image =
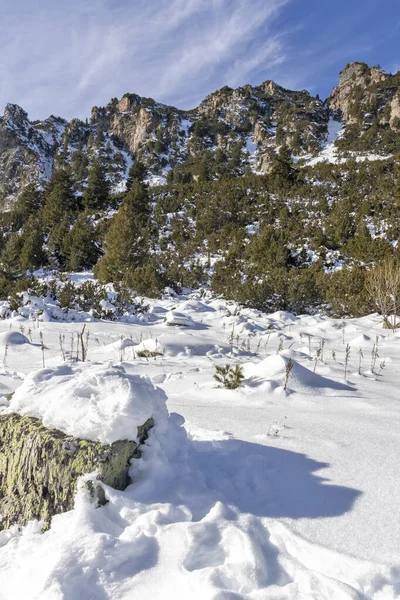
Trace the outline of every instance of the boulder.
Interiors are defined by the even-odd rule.
[[[0,530],[15,524],[23,525],[33,519],[42,520],[48,528],[52,515],[72,510],[78,477],[95,472],[97,480],[122,491],[130,482],[128,471],[130,459],[140,457],[140,445],[147,437],[148,431],[154,423],[152,418],[148,419],[138,430],[137,442],[129,440],[117,441],[109,445],[94,441],[75,438],[55,429],[47,429],[39,419],[11,413],[0,415]],[[91,488],[96,495],[100,504],[105,503],[105,497],[102,487],[91,484]]]

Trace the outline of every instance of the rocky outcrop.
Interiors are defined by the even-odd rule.
[[[124,489],[130,482],[128,472],[130,458],[140,457],[139,445],[132,441],[124,440],[107,445],[92,441],[77,439],[57,430],[45,428],[39,419],[11,414],[0,415],[0,516],[0,529],[7,528],[16,523],[22,525],[33,519],[42,520],[48,527],[52,516],[72,509],[78,476],[96,472],[98,480],[117,489]],[[143,426],[138,428],[138,439],[140,444],[146,439],[148,431],[153,424],[153,420],[149,419]],[[105,503],[103,490],[98,486],[96,490],[99,503]]]
[[[390,124],[391,128],[396,130],[400,130],[400,91],[398,91],[391,101],[390,106]]]
[[[83,189],[88,175],[88,168],[94,156],[104,156],[111,185],[118,191],[122,191],[131,160],[138,159],[145,163],[150,174],[166,176],[167,172],[186,161],[192,161],[202,152],[215,153],[217,149],[228,155],[241,149],[242,174],[246,167],[259,171],[267,171],[277,148],[284,144],[288,145],[294,156],[316,155],[325,141],[330,117],[344,120],[346,127],[359,127],[347,139],[346,130],[340,139],[346,150],[354,150],[391,152],[396,144],[391,137],[387,145],[382,136],[364,135],[371,126],[389,129],[397,135],[400,130],[400,75],[388,75],[379,67],[369,67],[366,63],[354,62],[348,64],[340,73],[339,82],[325,103],[304,90],[298,91],[287,90],[269,79],[258,86],[247,85],[234,89],[226,86],[209,95],[193,110],[185,111],[133,94],[125,94],[121,99],[113,98],[105,107],[94,107],[89,121],[84,122],[74,119],[69,123],[53,116],[41,122],[30,122],[25,111],[16,105],[8,105],[0,122],[0,205],[6,206],[31,180],[42,183],[51,176],[53,169],[68,161],[78,189]]]
[[[51,116],[47,121],[31,123],[26,112],[16,104],[8,104],[5,109],[4,116],[0,118],[0,198],[3,202],[17,194],[26,185],[32,181],[42,182],[48,180],[52,172],[54,154],[63,134],[66,124],[64,120]]]
[[[355,120],[354,116],[351,114],[351,110],[359,95],[372,85],[385,81],[390,76],[378,67],[368,67],[367,63],[357,62],[350,63],[340,72],[339,83],[333,90],[329,98],[329,106],[333,110],[341,113],[345,121],[350,122]]]
[[[388,124],[393,128],[393,123],[397,123],[398,111],[398,100],[400,84],[398,75],[391,75],[385,72],[379,67],[370,67],[365,63],[354,62],[347,65],[340,74],[339,83],[333,90],[327,102],[332,110],[339,113],[348,124],[361,123],[367,127],[373,117],[382,125]]]

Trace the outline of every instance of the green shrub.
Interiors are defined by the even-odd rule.
[[[228,365],[222,366],[215,366],[215,372],[213,376],[215,380],[226,388],[232,390],[240,387],[244,378],[243,367],[240,365],[236,365],[235,367]]]

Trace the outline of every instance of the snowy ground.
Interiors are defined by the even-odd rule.
[[[327,139],[321,151],[315,157],[311,157],[311,154],[300,157],[305,160],[305,164],[312,166],[318,163],[323,162],[338,164],[345,163],[350,157],[358,162],[384,160],[385,160],[391,157],[391,155],[382,155],[374,153],[363,153],[351,151],[348,151],[345,157],[342,156],[336,145],[336,141],[342,137],[345,131],[345,127],[343,123],[334,119],[330,118],[328,124]]]
[[[83,323],[32,322],[21,317],[0,321],[0,374],[0,394],[5,395],[23,385],[11,401],[14,408],[29,414],[43,414],[55,399],[48,392],[60,372],[67,378],[55,394],[67,422],[59,427],[74,427],[74,410],[68,409],[68,398],[90,400],[90,409],[104,415],[104,428],[118,421],[118,411],[133,405],[125,381],[136,391],[151,385],[137,375],[147,376],[167,394],[168,421],[158,407],[154,427],[140,460],[133,461],[131,473],[134,482],[124,493],[107,488],[108,504],[100,509],[92,506],[83,485],[77,494],[75,510],[53,519],[51,530],[41,535],[38,523],[31,523],[20,533],[16,529],[0,532],[0,600],[154,599],[283,600],[400,599],[400,529],[399,506],[400,404],[398,388],[400,335],[383,330],[376,315],[356,320],[339,321],[313,316],[294,317],[286,312],[266,315],[217,300],[153,300],[146,320],[130,323],[87,322],[89,333],[88,363],[63,364],[59,335],[64,336],[65,359],[71,352],[71,333],[80,330]],[[242,363],[246,378],[240,390],[218,389],[213,378],[215,365]],[[184,326],[171,326],[170,309],[190,317]],[[43,367],[39,333],[43,334],[46,371],[27,378],[28,372]],[[283,389],[288,358],[293,362],[287,393]],[[79,412],[80,432],[93,418]],[[137,357],[145,349],[159,353],[154,359]],[[346,344],[351,351],[346,378],[344,364]],[[379,354],[371,370],[372,350],[376,342]],[[60,418],[53,406],[47,418]],[[114,409],[107,411],[107,390]],[[82,392],[86,379],[91,385]],[[0,400],[7,411],[8,400]]]

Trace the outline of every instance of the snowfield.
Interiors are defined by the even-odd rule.
[[[89,335],[86,363],[76,362],[76,334],[82,330],[82,322],[38,321],[19,316],[0,321],[0,411],[13,411],[42,417],[45,423],[76,435],[106,442],[134,435],[136,425],[151,416],[156,420],[140,459],[132,460],[130,472],[133,483],[123,492],[104,486],[108,503],[97,509],[81,481],[72,511],[53,518],[51,528],[42,534],[40,522],[0,532],[0,600],[144,600],[153,599],[198,600],[392,600],[400,597],[400,405],[399,388],[400,334],[383,329],[378,315],[345,320],[280,312],[268,315],[223,301],[195,295],[149,302],[151,311],[127,323],[90,320],[85,324]],[[213,378],[215,366],[242,364],[245,380],[237,390],[222,389]],[[287,382],[288,362],[292,367]]]
[[[363,153],[352,151],[348,151],[345,157],[342,156],[336,145],[336,141],[340,139],[345,133],[345,125],[340,121],[330,118],[328,124],[327,138],[320,152],[314,157],[310,155],[305,155],[300,158],[305,159],[305,164],[312,166],[318,163],[323,162],[338,164],[344,164],[348,158],[351,158],[358,162],[384,160],[390,159],[391,155],[385,155],[369,152]]]

